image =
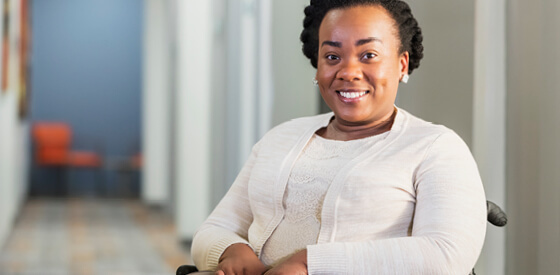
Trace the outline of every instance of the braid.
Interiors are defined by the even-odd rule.
[[[305,56],[310,59],[310,61],[313,67],[317,68],[317,64],[318,46],[319,43],[318,38],[318,33],[321,22],[325,15],[327,11],[316,7],[318,5],[313,3],[318,1],[312,1],[310,5],[304,9],[305,17],[303,23],[304,28],[300,35],[300,39],[303,43],[302,50]]]
[[[395,21],[398,28],[399,36],[401,43],[399,53],[409,52],[409,64],[408,73],[411,74],[413,70],[419,67],[420,61],[423,57],[423,47],[422,43],[423,39],[422,32],[407,3],[401,0],[311,0],[310,3],[304,10],[305,17],[303,23],[304,28],[300,35],[300,39],[303,44],[302,49],[305,56],[310,59],[311,65],[317,69],[318,49],[319,43],[318,36],[319,28],[322,21],[327,12],[333,9],[346,8],[361,5],[379,5],[386,9]]]
[[[381,1],[391,3],[391,5],[386,8],[395,20],[399,30],[399,35],[401,42],[400,53],[407,52],[409,53],[409,74],[420,65],[420,61],[423,57],[423,47],[422,43],[423,39],[422,33],[417,21],[413,16],[409,5],[403,1],[395,1],[391,0],[389,1]]]

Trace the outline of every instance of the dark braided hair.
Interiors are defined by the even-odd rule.
[[[399,53],[409,52],[409,62],[408,73],[411,74],[413,70],[419,67],[420,60],[423,58],[423,47],[422,43],[423,39],[422,33],[417,21],[412,14],[409,6],[406,2],[399,0],[311,0],[309,5],[304,9],[305,17],[303,23],[304,28],[299,38],[303,43],[302,50],[305,56],[310,59],[312,66],[317,68],[318,53],[319,47],[319,28],[324,17],[331,9],[342,9],[362,5],[378,5],[387,10],[398,26],[398,32],[401,43]]]

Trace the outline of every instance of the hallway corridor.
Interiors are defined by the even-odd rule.
[[[190,263],[188,252],[179,243],[169,214],[145,206],[138,201],[127,200],[57,199],[32,199],[25,204],[16,222],[15,227],[0,253],[0,275],[26,275],[37,274],[53,275],[98,274],[174,274],[175,268],[182,264]]]

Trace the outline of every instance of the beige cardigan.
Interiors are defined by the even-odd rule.
[[[335,177],[324,199],[321,220],[321,230],[316,244],[308,246],[308,274],[468,274],[478,257],[483,244],[486,228],[486,208],[484,191],[476,165],[468,148],[458,135],[443,126],[431,124],[413,116],[399,108],[394,123],[387,137],[370,148],[364,148],[363,153],[345,165]],[[193,260],[199,269],[215,269],[222,252],[233,243],[247,243],[259,255],[266,241],[282,219],[284,212],[282,200],[292,165],[314,132],[328,124],[333,113],[296,119],[273,128],[255,145],[249,159],[226,195],[195,235],[192,247]]]

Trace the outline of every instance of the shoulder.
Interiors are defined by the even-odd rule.
[[[410,145],[422,147],[426,150],[434,150],[438,151],[440,150],[459,149],[462,151],[469,151],[468,147],[461,137],[453,130],[445,126],[426,121],[411,114],[404,110],[400,109],[402,124],[398,143],[402,145]]]
[[[403,130],[408,134],[421,134],[429,136],[435,135],[439,135],[447,133],[454,133],[454,131],[450,129],[445,126],[426,121],[418,117],[417,117],[402,109],[399,109],[399,112],[401,112],[404,118],[402,119],[406,121]]]
[[[400,109],[399,108],[399,112],[401,112],[403,117],[403,126],[402,132],[403,136],[416,139],[426,139],[435,140],[442,136],[450,136],[456,139],[462,140],[458,134],[454,131],[446,126],[426,121],[411,114],[404,110]]]

